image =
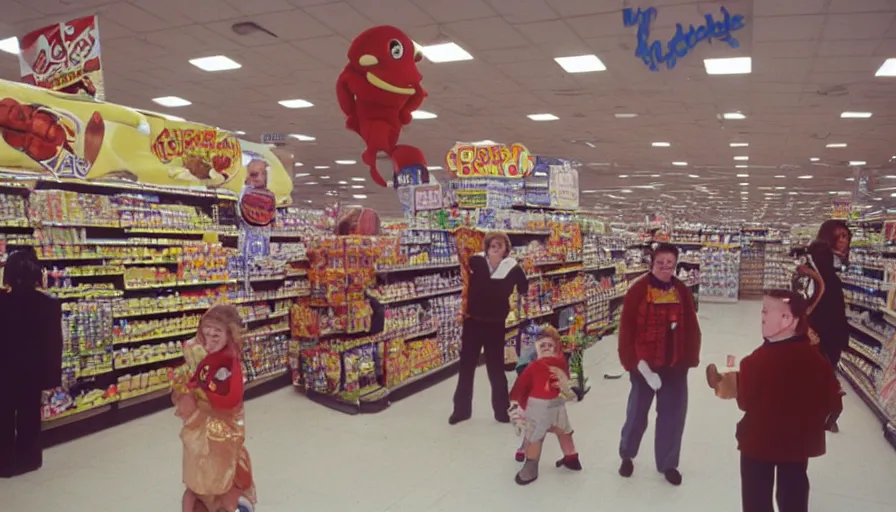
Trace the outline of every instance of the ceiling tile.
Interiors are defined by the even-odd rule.
[[[862,14],[834,14],[828,16],[825,25],[822,35],[825,40],[848,40],[879,39],[884,37],[896,16],[894,13],[864,13]]]
[[[759,17],[794,15],[813,14],[824,12],[825,4],[831,0],[762,0],[754,3],[753,10],[754,16]]]
[[[253,0],[249,1],[237,0],[222,0],[241,14],[250,15],[262,14],[281,11],[291,10],[297,7],[287,0]],[[214,0],[219,4],[222,2]]]
[[[800,41],[815,40],[820,37],[825,19],[824,15],[806,15],[804,16],[786,16],[766,18],[755,18],[754,23],[754,41],[759,42],[782,41]]]
[[[499,17],[489,17],[480,19],[448,23],[443,26],[444,33],[470,51],[508,48],[527,46],[529,42],[512,26]]]
[[[372,22],[344,1],[335,3],[305,8],[307,13],[337,33],[350,38],[354,38],[359,34],[372,26]]]
[[[547,4],[545,0],[487,0],[493,9],[508,22],[513,24],[552,20],[559,19],[558,14]]]
[[[119,2],[103,8],[100,23],[102,25],[102,19],[108,18],[129,30],[140,33],[156,31],[176,26],[186,25],[190,23],[189,19],[184,18],[174,22],[166,21],[147,11],[126,2]]]
[[[405,30],[409,27],[432,24],[436,21],[428,15],[410,0],[346,0],[352,7],[374,23],[395,26]]]
[[[876,49],[885,46],[878,40],[862,40],[840,41],[832,41],[824,40],[819,43],[817,53],[819,57],[865,56],[873,55]]]
[[[485,0],[412,0],[414,4],[421,8],[438,23],[442,23],[466,20],[471,20],[498,15],[488,4]]]

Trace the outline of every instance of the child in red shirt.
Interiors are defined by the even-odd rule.
[[[777,479],[777,503],[779,512],[807,512],[809,500],[808,459],[824,455],[826,426],[843,410],[839,384],[831,366],[809,340],[806,316],[807,303],[798,293],[784,290],[772,290],[764,297],[762,313],[762,332],[765,342],[742,361],[737,379],[737,404],[745,414],[735,430],[741,457],[742,512],[773,512],[773,491]]]
[[[509,412],[511,417],[522,418],[525,432],[525,444],[526,460],[523,467],[516,476],[515,480],[520,485],[526,485],[536,480],[538,476],[538,464],[541,454],[544,438],[549,431],[556,434],[565,457],[556,463],[557,467],[564,466],[577,472],[582,469],[572,436],[573,431],[568,419],[565,402],[572,399],[576,396],[570,385],[568,365],[562,350],[562,341],[558,331],[552,327],[546,327],[536,342],[537,359],[528,365],[514,384],[510,393],[511,407]]]

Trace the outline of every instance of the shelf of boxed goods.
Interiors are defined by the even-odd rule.
[[[231,195],[72,181],[48,182],[31,180],[29,187],[0,185],[0,230],[7,246],[34,246],[40,259],[54,265],[48,274],[52,284],[46,291],[62,299],[67,323],[83,307],[88,315],[105,310],[106,334],[72,341],[66,329],[66,385],[88,390],[93,382],[94,389],[74,398],[51,392],[45,416],[46,430],[167,395],[166,365],[182,359],[179,343],[194,335],[198,316],[220,297],[242,303],[288,299],[307,293],[307,287],[250,296],[238,290],[219,289],[215,295],[195,295],[193,291],[238,282],[225,274],[224,278],[164,279],[135,279],[141,268],[178,266],[177,255],[208,245],[194,237],[216,236],[234,239],[235,227],[217,224],[212,218],[218,214],[216,202],[234,203]],[[184,315],[168,320],[168,328],[112,334],[112,326],[137,325],[154,316],[158,324],[163,317]],[[202,206],[213,215],[204,217],[202,207],[162,204],[161,197],[210,202]],[[202,230],[158,224],[167,216],[180,219],[187,226],[203,225]],[[146,367],[152,375],[144,372],[123,386],[124,372]],[[33,190],[28,201],[20,194],[3,194],[26,189]],[[134,211],[146,212],[146,223],[132,217]],[[159,295],[165,290],[187,291],[186,295]],[[264,376],[249,382],[249,388],[261,384]],[[285,374],[285,356],[276,371]],[[157,202],[147,204],[147,190]],[[58,410],[68,407],[63,413],[52,415],[54,407]],[[268,337],[280,331],[256,333]],[[98,189],[113,195],[91,194]],[[145,235],[163,235],[167,238],[149,238]],[[118,385],[109,378],[119,375]],[[284,318],[279,312],[274,318]],[[261,316],[251,320],[261,322]]]

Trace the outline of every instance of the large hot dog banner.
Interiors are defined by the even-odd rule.
[[[281,160],[266,146],[235,138],[229,133],[202,124],[170,120],[158,114],[95,101],[87,97],[56,92],[0,79],[0,167],[53,174],[59,177],[86,179],[117,177],[155,185],[218,188],[240,193],[246,180],[247,170],[242,154],[247,151],[261,156],[268,164],[267,187],[275,196],[278,204],[289,204],[293,184]]]
[[[19,60],[22,80],[26,83],[56,91],[61,91],[76,94],[83,94],[103,100],[104,94],[98,21],[96,16],[88,16],[67,22],[55,24],[32,31],[19,40]]]

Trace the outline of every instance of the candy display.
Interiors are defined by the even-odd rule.
[[[708,302],[736,302],[738,298],[740,259],[740,247],[716,246],[704,248],[701,269],[701,298]]]

